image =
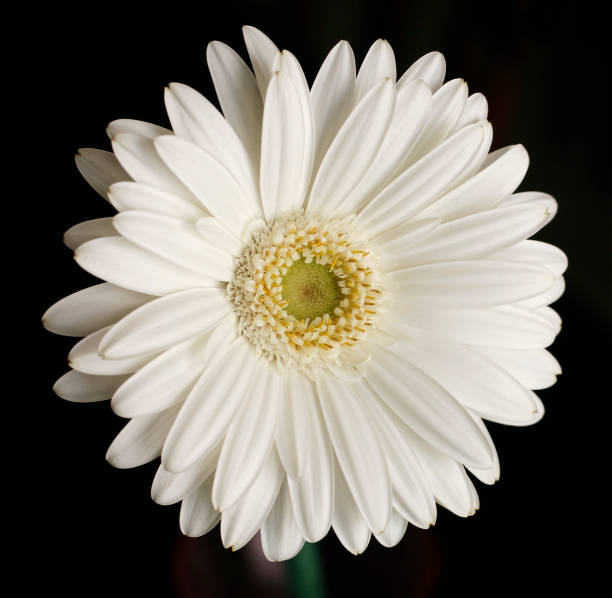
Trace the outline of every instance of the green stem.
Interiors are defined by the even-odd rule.
[[[316,544],[305,543],[300,552],[292,559],[286,562],[287,569],[289,573],[292,598],[324,598],[326,594],[319,548]]]

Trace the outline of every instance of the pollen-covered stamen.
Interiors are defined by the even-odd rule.
[[[300,212],[274,220],[265,231],[254,234],[239,256],[234,279],[228,286],[229,295],[240,321],[241,332],[254,343],[260,355],[304,369],[311,366],[352,363],[365,356],[356,350],[374,327],[381,293],[375,274],[373,257],[347,219],[329,220]]]

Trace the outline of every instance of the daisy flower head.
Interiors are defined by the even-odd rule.
[[[130,420],[108,449],[107,460],[116,467],[131,468],[162,457],[152,485],[152,498],[161,505],[181,502],[180,525],[184,534],[198,537],[219,524],[223,545],[236,550],[258,533],[268,560],[285,560],[297,554],[304,542],[318,542],[332,527],[344,547],[356,554],[364,551],[372,536],[385,547],[399,543],[409,523],[424,529],[435,522],[437,503],[462,517],[474,514],[480,503],[469,473],[487,485],[499,479],[499,460],[483,420],[518,426],[536,423],[545,411],[534,391],[552,385],[561,368],[546,348],[560,331],[560,319],[549,306],[563,293],[566,256],[553,245],[528,239],[555,216],[556,200],[541,192],[515,193],[528,168],[528,155],[521,144],[490,151],[492,136],[485,98],[460,79],[445,81],[445,60],[437,51],[421,57],[398,79],[392,47],[382,39],[374,43],[357,71],[351,46],[342,40],[330,51],[310,88],[296,58],[253,27],[243,28],[252,71],[235,51],[219,41],[208,45],[207,60],[222,112],[191,87],[174,83],[165,89],[165,102],[172,130],[136,120],[116,120],[108,126],[113,152],[84,148],[75,158],[81,174],[117,211],[116,216],[76,224],[64,236],[80,267],[104,281],[60,300],[44,316],[45,327],[59,334],[82,337],[69,354],[70,369],[53,387],[59,396],[78,403],[110,399],[114,412]]]

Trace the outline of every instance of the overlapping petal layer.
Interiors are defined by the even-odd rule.
[[[487,485],[499,479],[499,459],[482,419],[519,426],[540,420],[544,408],[533,390],[551,386],[562,369],[546,348],[560,331],[561,320],[548,306],[562,294],[567,259],[560,249],[530,238],[557,213],[554,198],[540,192],[515,193],[530,161],[521,144],[490,151],[492,133],[486,99],[458,78],[444,84],[445,58],[435,51],[419,59],[397,80],[394,52],[385,40],[374,42],[358,71],[348,42],[333,47],[310,88],[296,58],[253,27],[243,28],[253,72],[236,52],[221,42],[211,42],[206,56],[222,113],[195,90],[175,82],[166,89],[165,100],[172,130],[135,120],[115,120],[108,129],[114,153],[86,148],[77,155],[77,168],[96,191],[110,202],[119,214],[75,225],[64,236],[79,265],[103,282],[62,299],[46,312],[43,324],[57,334],[85,337],[69,353],[70,370],[53,387],[62,398],[77,402],[111,400],[112,409],[131,420],[110,447],[106,458],[117,467],[134,467],[162,456],[151,494],[160,505],[181,502],[180,528],[188,536],[202,535],[220,523],[223,545],[235,550],[245,545],[260,529],[264,553],[271,561],[292,558],[306,542],[318,542],[332,527],[342,544],[355,555],[365,550],[372,536],[384,546],[397,545],[409,524],[425,528],[436,521],[436,502],[462,517],[475,513],[480,503],[469,473]],[[283,278],[294,262],[323,265],[339,291],[333,310],[299,322],[288,313]],[[229,291],[243,255],[248,255],[254,278],[240,282],[251,295],[261,290],[250,325],[262,328],[257,349],[244,334],[243,317]],[[292,343],[295,368],[284,368],[276,350],[260,351],[266,341]],[[281,219],[284,224],[258,255],[252,241]],[[297,223],[303,212],[328,224],[302,231]],[[325,360],[312,360],[312,350],[329,352]]]

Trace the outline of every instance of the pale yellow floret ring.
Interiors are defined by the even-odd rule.
[[[228,286],[228,292],[240,321],[241,332],[252,341],[261,356],[271,360],[275,359],[304,371],[313,366],[342,365],[355,362],[354,348],[366,338],[375,325],[376,308],[382,293],[373,265],[374,259],[365,242],[353,228],[350,219],[324,219],[299,212],[275,219],[265,230],[254,233],[239,256],[234,279]]]

